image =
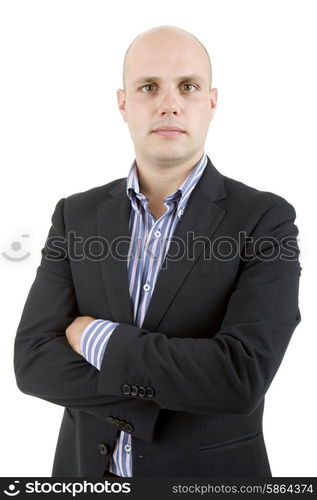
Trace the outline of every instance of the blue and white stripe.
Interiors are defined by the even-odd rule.
[[[162,266],[177,224],[184,212],[191,193],[199,180],[207,164],[207,157],[204,153],[198,163],[193,167],[183,183],[175,192],[164,199],[164,204],[168,210],[157,220],[148,209],[149,200],[140,191],[136,161],[134,160],[127,177],[126,192],[131,202],[131,208],[129,221],[130,243],[128,265],[129,290],[133,308],[133,319],[136,326],[141,327],[154,289],[157,278]],[[100,370],[102,361],[108,340],[118,324],[108,320],[97,319],[88,325],[82,335],[80,344],[82,354],[86,360]],[[132,477],[132,458],[131,435],[119,430],[109,467],[110,472],[123,477]]]
[[[111,334],[115,327],[120,324],[106,320],[98,319],[89,324],[83,333],[81,339],[81,351],[83,356],[93,365],[99,370],[100,368],[106,346]]]

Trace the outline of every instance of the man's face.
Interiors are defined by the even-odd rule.
[[[161,164],[173,162],[174,164],[186,162],[193,158],[197,158],[203,153],[205,140],[216,105],[217,89],[210,89],[208,58],[200,44],[190,37],[177,34],[153,34],[142,39],[138,39],[130,49],[126,63],[126,90],[119,89],[117,93],[119,108],[125,121],[127,122],[134,145],[137,159]],[[183,132],[170,130],[158,131],[159,127],[179,127]]]

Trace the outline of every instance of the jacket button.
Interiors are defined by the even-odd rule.
[[[107,455],[109,453],[109,449],[107,445],[103,443],[98,443],[98,449],[100,454],[103,455]]]
[[[131,392],[129,393],[133,396],[137,396],[139,391],[139,389],[136,385],[132,385],[131,388]]]
[[[147,387],[146,388],[146,395],[148,398],[152,398],[153,397],[155,393],[153,388],[149,386]]]
[[[126,395],[129,395],[131,391],[131,389],[130,385],[126,384],[123,384],[121,388],[122,389],[122,393]]]
[[[124,428],[123,430],[128,433],[132,433],[134,429],[133,425],[129,424],[130,423],[125,423]]]
[[[144,397],[146,394],[146,390],[143,386],[139,386],[138,394],[140,397]]]

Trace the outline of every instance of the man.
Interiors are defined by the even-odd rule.
[[[14,363],[18,387],[24,392],[65,407],[53,467],[53,476],[272,476],[262,431],[264,397],[281,362],[293,332],[300,321],[298,290],[300,271],[294,208],[282,197],[269,192],[263,192],[220,174],[204,151],[205,138],[216,107],[217,89],[211,87],[211,67],[207,51],[193,35],[176,27],[162,26],[143,32],[129,47],[124,62],[124,87],[117,92],[119,110],[128,125],[135,149],[135,158],[127,177],[62,199],[57,203],[37,274],[28,296],[17,332]]]

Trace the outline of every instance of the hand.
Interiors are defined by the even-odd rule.
[[[96,318],[89,316],[80,316],[75,318],[71,324],[66,328],[65,332],[67,340],[72,349],[79,354],[82,355],[80,348],[80,343],[81,337],[88,324],[95,320]]]

